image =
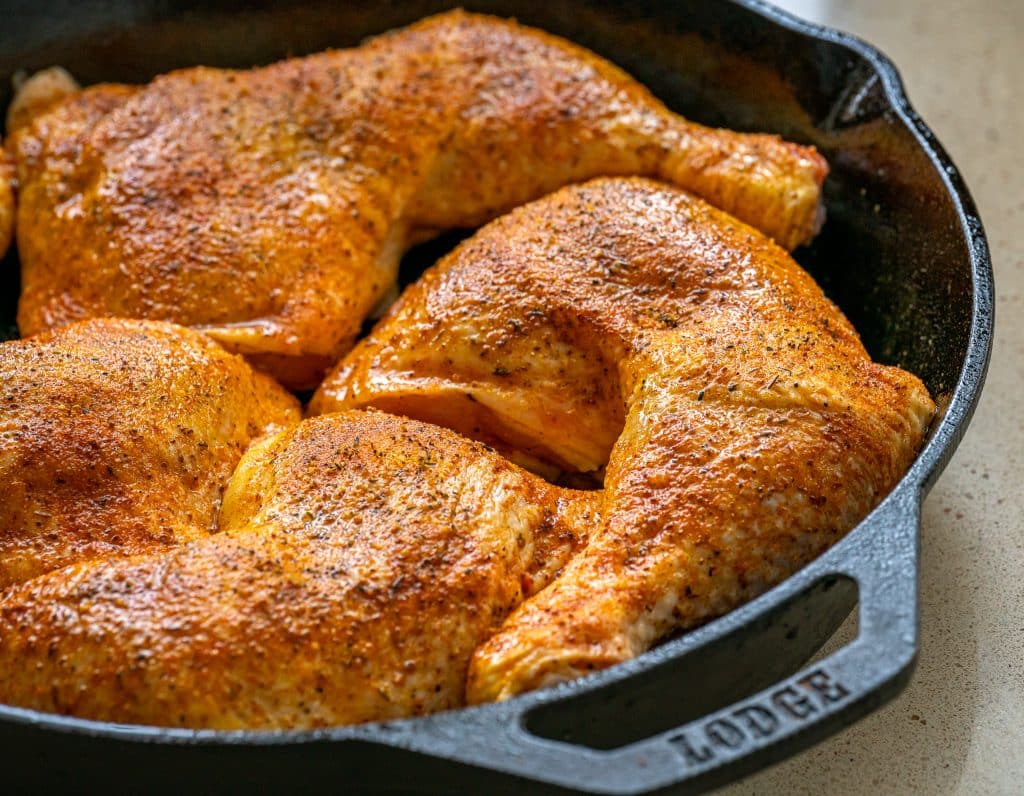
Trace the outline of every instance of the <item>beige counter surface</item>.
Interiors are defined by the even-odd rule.
[[[979,206],[992,251],[997,289],[995,349],[982,401],[964,442],[924,504],[922,533],[921,646],[917,670],[908,688],[893,702],[851,728],[803,754],[719,792],[723,794],[1024,794],[1024,0],[776,0],[777,4],[805,18],[855,33],[885,51],[899,67],[913,105],[936,133],[962,171]],[[850,639],[854,628],[845,625],[831,644],[836,645]]]

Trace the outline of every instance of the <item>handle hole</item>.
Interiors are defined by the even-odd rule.
[[[830,574],[733,631],[627,680],[538,707],[525,716],[525,728],[535,736],[605,750],[617,748],[674,728],[743,699],[797,672],[837,629],[856,603],[858,592],[856,581],[844,575]]]

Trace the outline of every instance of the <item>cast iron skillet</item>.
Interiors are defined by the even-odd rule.
[[[601,793],[698,792],[790,755],[863,716],[897,693],[912,672],[917,646],[917,569],[920,502],[961,439],[977,401],[990,352],[993,302],[991,266],[982,226],[963,181],[938,142],[910,107],[893,65],[880,52],[849,36],[805,23],[756,0],[653,2],[547,0],[542,4],[498,0],[465,5],[519,19],[583,43],[626,68],[675,109],[698,121],[749,130],[770,130],[820,148],[833,167],[825,192],[830,219],[818,240],[796,254],[853,321],[875,358],[919,373],[944,410],[910,471],[877,509],[833,549],[758,600],[627,663],[575,682],[502,703],[407,721],[307,732],[199,732],[97,723],[0,706],[0,744],[5,786],[13,791],[45,787],[182,790],[331,788],[365,792],[559,792],[579,790]],[[86,83],[104,80],[143,81],[167,69],[199,63],[243,67],[358,40],[447,7],[443,0],[338,3],[151,0],[121,3],[5,2],[0,37],[0,108],[8,101],[11,74],[61,63]],[[849,612],[859,596],[859,636],[852,644],[798,672]],[[4,264],[0,323],[12,327],[17,293],[17,265],[12,254]]]

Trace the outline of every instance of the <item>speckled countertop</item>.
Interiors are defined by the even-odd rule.
[[[849,729],[805,753],[719,792],[723,794],[1024,794],[1024,399],[1024,148],[1024,0],[774,0],[777,4],[803,17],[854,33],[884,50],[899,67],[912,103],[943,143],[963,173],[979,207],[992,250],[997,290],[995,348],[983,397],[967,436],[925,503],[922,522],[921,645],[917,670],[909,686],[896,700]],[[849,640],[855,631],[849,621],[830,643],[833,648]]]

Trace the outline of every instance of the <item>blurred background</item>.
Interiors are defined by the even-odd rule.
[[[797,757],[723,790],[723,794],[1024,794],[1024,399],[1024,153],[1019,144],[1024,118],[1024,0],[775,0],[775,4],[801,17],[851,32],[881,48],[899,67],[912,103],[959,165],[978,204],[992,250],[996,280],[996,341],[985,393],[966,438],[924,505],[922,529],[921,644],[917,672],[900,698],[853,727]],[[829,650],[848,641],[857,631],[849,621],[830,643]]]

